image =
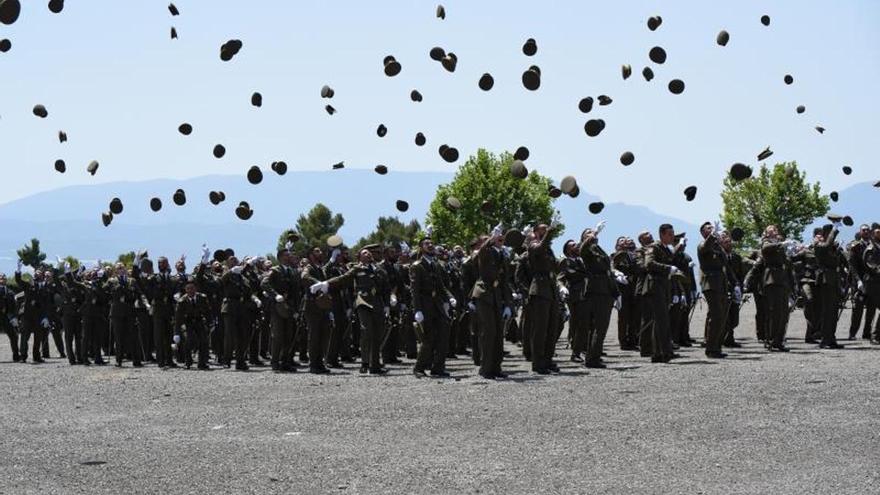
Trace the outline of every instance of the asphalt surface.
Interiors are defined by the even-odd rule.
[[[686,358],[661,365],[616,348],[614,321],[606,345],[610,370],[587,370],[570,362],[562,342],[558,351],[562,374],[544,377],[532,374],[515,345],[505,365],[512,378],[494,383],[478,377],[472,364],[462,359],[449,363],[455,379],[414,379],[408,366],[395,366],[388,377],[361,376],[353,366],[329,376],[275,374],[265,368],[250,372],[71,367],[55,355],[46,365],[11,363],[8,339],[0,338],[0,493],[482,493],[693,493],[862,494],[880,492],[880,349],[861,341],[843,341],[847,349],[824,351],[803,343],[803,317],[796,312],[790,331],[790,354],[769,354],[754,340],[753,309],[748,305],[737,336],[744,345],[724,361],[706,360],[699,347],[681,350]],[[702,336],[702,310],[695,317],[690,334]],[[849,312],[843,313],[838,336],[848,334]]]

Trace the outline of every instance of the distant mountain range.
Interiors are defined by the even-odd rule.
[[[67,187],[37,194],[0,205],[0,271],[8,272],[14,269],[17,250],[33,237],[40,239],[42,248],[50,257],[72,255],[82,260],[115,259],[122,252],[145,248],[155,256],[163,254],[174,258],[185,252],[190,260],[195,261],[203,242],[212,248],[231,247],[240,253],[265,254],[273,251],[279,234],[283,229],[294,226],[298,216],[319,202],[345,217],[345,224],[340,233],[350,244],[373,230],[378,217],[396,215],[405,221],[416,219],[422,222],[438,186],[452,180],[452,173],[422,172],[394,172],[382,177],[369,170],[345,169],[333,172],[290,172],[280,177],[267,170],[262,184],[253,186],[240,176],[214,175],[182,180],[163,179],[138,182],[122,182]],[[696,245],[697,227],[691,223],[659,214],[645,207],[620,203],[609,203],[600,215],[588,214],[586,206],[597,197],[583,191],[577,199],[560,198],[556,205],[567,227],[564,238],[576,238],[581,230],[604,219],[608,223],[601,242],[610,249],[619,235],[634,236],[644,228],[653,231],[663,222],[673,223],[679,231],[686,231]],[[871,200],[878,194],[869,184],[860,184],[840,192],[841,201],[834,209],[853,216],[857,222],[865,221],[870,214],[878,216]],[[113,196],[123,200],[124,210],[107,229],[100,222],[100,212],[106,211]],[[249,202],[255,213],[249,221],[240,221],[233,213],[240,200]],[[227,201],[215,207],[207,199],[210,190],[223,190]],[[178,187],[186,191],[187,203],[183,206],[174,206],[171,197]],[[164,207],[156,214],[149,209],[149,201],[154,195],[161,198]],[[405,213],[396,212],[395,203],[399,198],[408,201],[411,208]],[[707,212],[707,219],[716,214]]]

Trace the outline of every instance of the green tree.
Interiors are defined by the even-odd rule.
[[[131,251],[126,253],[120,254],[117,259],[117,262],[124,264],[126,268],[131,268],[134,262],[136,255],[135,251]]]
[[[17,255],[24,265],[36,269],[42,266],[46,258],[46,254],[41,251],[40,246],[40,241],[35,238],[31,238],[30,245],[26,245],[17,251]]]
[[[757,247],[764,230],[769,225],[776,225],[786,238],[800,239],[805,228],[817,218],[826,215],[829,210],[829,199],[821,193],[819,182],[809,183],[806,179],[806,172],[799,171],[796,162],[777,163],[769,170],[764,164],[752,178],[742,181],[736,181],[728,176],[724,182],[724,189],[721,194],[723,202],[722,221],[727,229],[738,227],[744,230],[745,235],[742,242],[743,247],[751,249]]]
[[[294,243],[294,250],[302,254],[309,248],[316,245],[325,245],[327,238],[337,233],[344,223],[344,217],[340,214],[335,214],[325,205],[318,203],[308,213],[300,215],[296,224],[296,229],[287,229],[279,236],[278,245],[279,249],[285,245],[291,232],[296,232],[300,239]]]
[[[477,236],[488,233],[492,227],[500,223],[506,228],[518,228],[538,222],[548,222],[554,217],[553,200],[548,194],[550,179],[532,171],[524,181],[514,177],[509,169],[514,157],[507,151],[497,156],[483,149],[478,149],[476,156],[472,156],[460,167],[451,183],[439,187],[427,213],[426,223],[434,228],[433,238],[437,241],[448,244],[466,244]],[[455,211],[448,208],[446,202],[451,195],[461,201],[461,208]],[[481,206],[485,201],[489,201],[495,206],[490,213],[482,213]],[[560,234],[565,230],[561,224],[555,233]]]
[[[366,245],[378,243],[381,244],[392,244],[397,247],[402,241],[412,246],[421,229],[419,222],[413,219],[408,225],[400,221],[398,217],[379,217],[376,228],[373,232],[359,240],[354,246],[354,251],[356,252]]]

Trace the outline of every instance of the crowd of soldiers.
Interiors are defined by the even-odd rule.
[[[0,324],[9,337],[14,361],[26,363],[30,344],[33,363],[42,363],[49,354],[50,334],[60,355],[74,365],[103,365],[111,355],[120,368],[127,359],[137,368],[149,362],[164,368],[191,368],[270,366],[276,372],[294,372],[307,365],[310,372],[324,374],[360,359],[360,373],[381,375],[404,357],[414,361],[413,375],[447,377],[446,360],[469,355],[484,379],[503,379],[504,340],[517,343],[536,374],[558,373],[557,346],[567,322],[569,359],[590,368],[604,368],[603,347],[614,308],[617,312],[619,347],[661,363],[680,357],[675,350],[697,344],[690,331],[691,318],[700,299],[706,299],[707,317],[701,340],[708,358],[724,359],[723,347],[739,347],[734,337],[741,307],[750,296],[756,305],[756,334],[770,352],[785,352],[790,313],[801,307],[807,322],[805,341],[829,349],[840,348],[835,336],[842,307],[850,299],[853,307],[850,338],[855,338],[863,320],[863,337],[880,345],[880,318],[871,336],[875,310],[880,304],[880,224],[862,225],[851,244],[840,246],[837,221],[816,230],[810,244],[783,239],[775,226],[767,226],[758,248],[745,257],[735,250],[738,237],[707,221],[701,227],[696,263],[686,251],[687,237],[668,224],[660,225],[656,241],[650,231],[618,239],[610,256],[598,243],[605,223],[584,230],[579,239],[564,241],[559,259],[553,252],[556,223],[503,231],[500,225],[465,248],[434,245],[430,230],[412,250],[407,244],[366,246],[352,255],[337,235],[301,254],[293,251],[291,241],[272,258],[237,258],[233,250],[203,251],[200,263],[189,273],[183,256],[173,266],[162,256],[154,264],[145,251],[137,255],[130,269],[121,263],[74,269],[66,262],[36,270],[31,277],[22,276],[20,261],[13,286],[0,274]]]

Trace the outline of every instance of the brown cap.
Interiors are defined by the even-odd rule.
[[[186,197],[185,192],[181,189],[177,189],[173,195],[173,201],[176,205],[181,206],[185,205],[186,201]]]
[[[530,68],[522,74],[522,83],[525,88],[531,91],[537,90],[540,86],[540,72]]]
[[[454,53],[450,52],[444,56],[440,61],[442,66],[449,72],[455,72],[457,65],[457,57]]]
[[[209,194],[209,201],[214,205],[219,205],[223,200],[224,199],[218,191],[210,191]]]
[[[596,98],[600,106],[606,106],[611,104],[613,100],[609,97],[606,95],[600,95]]]
[[[222,61],[229,61],[239,52],[243,45],[241,41],[236,39],[232,39],[221,45],[220,53],[220,57]]]
[[[805,111],[806,110],[804,105],[800,105],[796,107],[796,113],[801,114],[803,114]]]
[[[593,214],[598,214],[602,212],[600,211],[603,211],[605,205],[601,202],[593,202],[588,205],[588,210]]]
[[[632,69],[631,65],[627,64],[625,64],[621,66],[621,71],[623,79],[626,80],[630,77],[632,73]]]
[[[849,166],[844,166],[843,165],[842,170],[845,175],[851,175],[853,171],[851,167]]]
[[[415,137],[415,144],[418,146],[422,146],[426,143],[426,139],[423,133],[422,132],[418,132]]]
[[[157,197],[153,197],[150,201],[150,207],[152,211],[157,212],[161,210],[162,206],[162,200]]]
[[[87,171],[90,175],[94,176],[96,173],[99,167],[99,163],[98,162],[93,160],[89,163],[87,167]]]
[[[784,82],[786,85],[790,85],[793,84],[794,80],[792,75],[786,74],[784,77]]]
[[[270,167],[276,174],[280,176],[286,174],[288,167],[285,161],[278,161],[271,163]]]
[[[620,159],[620,163],[625,166],[627,166],[631,165],[634,161],[634,155],[631,151],[626,151],[621,155]]]
[[[440,47],[433,47],[429,52],[430,59],[440,62],[447,55],[444,49]]]
[[[57,14],[63,11],[64,5],[64,0],[50,0],[48,3],[48,7],[51,12]]]
[[[598,136],[605,127],[605,122],[601,119],[592,119],[587,121],[584,127],[585,132],[588,136],[593,137]]]
[[[396,203],[396,207],[398,211],[402,212],[406,212],[409,208],[409,204],[405,201],[401,200],[397,200]]]
[[[114,197],[109,204],[109,211],[115,215],[121,214],[123,210],[123,204],[120,198]]]
[[[479,80],[478,83],[479,88],[484,91],[488,91],[492,89],[494,85],[494,79],[492,75],[488,73],[484,73]]]
[[[326,241],[328,247],[335,248],[341,246],[344,242],[342,237],[338,235],[334,234],[334,235],[329,236]]]
[[[837,202],[839,198],[839,196],[838,192],[834,191],[832,191],[829,195],[830,199],[835,202]]]
[[[560,183],[560,189],[564,194],[569,194],[573,191],[576,186],[577,188],[577,182],[575,177],[570,175],[565,177],[564,177]]]
[[[15,23],[19,16],[21,8],[20,1],[18,0],[5,0],[0,2],[0,23],[8,25]]]
[[[509,229],[504,235],[504,245],[511,248],[518,248],[524,243],[525,237],[520,230],[516,229]]]
[[[258,92],[254,92],[252,95],[251,100],[251,104],[256,107],[261,107],[262,105],[262,95]]]
[[[450,196],[446,198],[445,204],[447,208],[454,211],[460,209],[462,205],[461,204],[460,200],[455,197],[451,196]]]
[[[548,195],[552,198],[558,198],[562,195],[562,191],[558,188],[552,185],[551,184],[548,188]]]
[[[692,201],[695,197],[697,193],[698,190],[696,186],[689,186],[684,190],[684,194],[685,196],[687,201]]]
[[[579,101],[578,108],[583,113],[589,113],[592,109],[594,101],[592,97],[585,97]]]
[[[187,136],[191,134],[193,130],[193,127],[188,123],[182,123],[178,128],[179,133],[183,135]]]
[[[659,28],[659,27],[662,23],[662,18],[659,16],[651,16],[647,21],[647,25],[649,29],[649,30],[654,31]]]
[[[515,159],[510,165],[510,171],[513,176],[519,179],[525,179],[528,175],[528,170],[525,165],[521,160]]]
[[[649,67],[645,67],[642,72],[642,74],[645,80],[649,82],[654,78],[654,75],[653,70]]]
[[[739,181],[746,180],[752,176],[752,171],[751,167],[741,163],[736,163],[731,166],[730,171],[730,175],[734,180]]]
[[[729,34],[726,30],[721,30],[716,37],[716,43],[720,46],[726,46],[728,43],[730,39],[730,35]]]
[[[438,5],[436,8],[436,17],[445,21],[446,13],[445,9],[443,5]]]
[[[225,155],[226,151],[225,147],[221,144],[217,144],[213,149],[213,153],[214,157],[219,159],[223,157]]]
[[[250,219],[253,214],[253,210],[246,204],[241,204],[236,208],[235,213],[238,218],[245,221]]]
[[[400,63],[392,56],[387,56],[384,61],[384,73],[389,77],[393,77],[399,74],[402,68]]]
[[[320,94],[322,98],[331,98],[335,95],[335,91],[329,86],[327,85],[323,85]]]
[[[5,39],[0,39],[0,53],[5,53],[9,51],[11,49],[12,45],[10,40],[3,38]]]
[[[66,170],[66,165],[64,161],[65,160],[59,159],[55,161],[54,167],[56,171],[60,173],[64,173]]]
[[[854,225],[854,221],[852,217],[850,216],[844,216],[842,220],[842,222],[845,226],[850,227]]]
[[[105,212],[103,213],[102,214],[102,222],[105,227],[109,226],[111,223],[113,218],[113,214],[110,212]]]
[[[530,157],[530,152],[528,148],[524,146],[519,146],[513,155],[515,160],[525,161]]]
[[[683,93],[685,89],[685,84],[682,80],[678,79],[672,79],[668,84],[668,88],[670,92],[677,95]]]
[[[38,104],[34,106],[32,111],[34,115],[39,117],[41,118],[45,118],[49,115],[48,114],[47,110],[44,105],[40,104]]]
[[[380,175],[384,175],[388,173],[388,169],[387,166],[381,164],[376,166],[374,169],[375,172]]]
[[[412,101],[415,102],[420,102],[423,100],[423,96],[421,94],[418,90],[412,90],[410,96]]]
[[[459,153],[456,148],[445,145],[441,145],[439,152],[441,156],[445,161],[449,163],[453,163],[457,161],[459,157]]]
[[[522,48],[523,53],[527,56],[534,56],[537,51],[537,44],[534,38],[527,39]]]

